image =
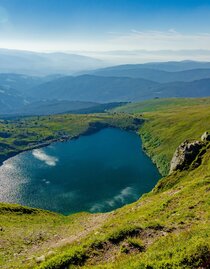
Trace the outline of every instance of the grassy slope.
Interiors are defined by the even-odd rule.
[[[162,98],[160,99],[156,99],[148,100],[141,102],[137,103],[133,103],[112,109],[113,113],[114,112],[137,113],[150,112],[166,110],[171,108],[174,109],[178,109],[184,107],[202,105],[206,105],[210,104],[210,98]]]
[[[107,214],[79,214],[67,217],[41,211],[30,214],[23,214],[21,209],[17,212],[12,212],[1,210],[0,227],[2,227],[0,242],[3,246],[1,262],[4,268],[32,268],[37,264],[37,268],[63,268],[71,264],[70,268],[78,267],[91,268],[130,268],[209,268],[210,264],[210,164],[210,149],[207,148],[200,167],[194,170],[178,172],[161,180],[153,191],[141,198],[137,202]],[[177,145],[184,140],[190,138],[199,138],[203,131],[210,129],[210,105],[205,104],[197,106],[175,108],[171,107],[170,111],[164,111],[145,113],[144,117],[148,120],[140,130],[145,146],[152,157],[158,156],[156,161],[162,171],[166,171],[167,165]],[[43,254],[46,256],[46,261],[39,266],[33,256],[37,257]],[[37,234],[41,234],[44,229],[43,239],[37,239]]]
[[[86,213],[74,214],[67,217],[59,214],[37,209],[30,208],[17,205],[5,204],[1,203],[0,208],[0,268],[24,268],[33,267],[37,264],[33,258],[44,254],[50,256],[49,250],[55,254],[58,247],[60,248],[68,242],[72,242],[77,238],[83,237],[92,230],[96,226],[100,225],[101,220],[105,219],[106,215],[101,218],[99,213],[93,215]],[[83,227],[87,227],[85,231]]]
[[[142,128],[140,128],[139,133],[141,136],[144,147],[147,153],[156,164],[158,168],[163,175],[167,175],[169,170],[170,161],[176,148],[186,139],[199,139],[203,132],[210,131],[210,98],[197,98],[199,99],[191,98],[184,99],[176,98],[170,99],[155,99],[120,107],[116,109],[116,111],[128,113],[133,113],[137,116],[144,111],[143,116],[146,121]]]
[[[143,115],[148,120],[139,131],[145,148],[148,154],[153,160],[156,164],[162,174],[165,175],[169,172],[169,164],[175,150],[184,140],[189,139],[200,139],[201,135],[206,131],[210,131],[210,105],[196,105],[198,106],[187,107],[177,110],[176,108],[165,111],[150,113],[148,112]]]

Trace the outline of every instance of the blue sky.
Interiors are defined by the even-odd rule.
[[[0,47],[32,50],[45,51],[90,51],[94,52],[107,51],[124,51],[147,50],[151,51],[180,50],[206,50],[210,49],[210,0],[133,0],[0,0]]]

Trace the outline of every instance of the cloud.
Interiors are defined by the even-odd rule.
[[[67,37],[65,40],[59,39],[59,41],[55,40],[45,40],[17,39],[11,33],[8,40],[2,37],[0,41],[0,47],[5,48],[27,50],[29,49],[35,51],[58,51],[74,53],[97,58],[104,61],[106,65],[133,63],[142,63],[154,61],[187,60],[210,61],[210,33],[188,33],[178,32],[176,29],[170,28],[166,31],[151,30],[149,31],[140,31],[137,29],[132,29],[127,32],[116,32],[112,31],[104,33],[103,38],[96,38],[80,40],[69,40]],[[8,34],[10,32],[8,29],[4,31]]]
[[[180,50],[145,50],[118,50],[98,52],[82,52],[82,54],[87,56],[96,57],[103,60],[111,65],[118,64],[134,64],[150,62],[174,61],[190,60],[201,61],[210,61],[210,50],[204,50],[200,49],[190,50],[186,49]]]
[[[198,33],[190,34],[177,32],[175,29],[170,29],[167,31],[158,31],[154,30],[148,31],[139,31],[135,29],[131,29],[131,31],[120,35],[115,36],[111,35],[109,40],[113,45],[121,48],[121,49],[132,50],[140,49],[155,50],[172,50],[177,49],[175,50],[184,49],[209,49],[210,43],[210,33]]]
[[[126,203],[127,199],[130,198],[137,199],[138,197],[136,194],[134,189],[130,187],[127,187],[120,191],[120,193],[115,196],[111,199],[105,201],[101,203],[97,203],[93,205],[90,209],[90,212],[100,212],[106,209],[107,209],[107,207],[113,208],[120,204],[122,205]]]
[[[46,154],[43,150],[39,149],[36,149],[32,151],[33,156],[37,159],[41,161],[46,162],[44,163],[50,166],[56,166],[56,164],[58,161],[58,159],[57,158]]]

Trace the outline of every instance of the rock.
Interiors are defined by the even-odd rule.
[[[38,263],[40,263],[45,261],[45,256],[43,255],[39,257],[34,258],[36,259],[34,260]]]
[[[55,255],[55,251],[50,251],[47,253],[47,257]]]
[[[186,140],[177,148],[172,159],[170,167],[170,171],[169,174],[170,174],[175,171],[180,170],[184,170],[188,168],[189,168],[190,164],[194,161],[199,153],[201,148],[202,148],[203,144],[202,142],[198,141],[188,142],[190,141]]]
[[[204,141],[210,141],[210,135],[207,131],[205,132],[204,133],[201,137],[201,140]]]

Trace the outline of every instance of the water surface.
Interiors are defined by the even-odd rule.
[[[7,160],[0,168],[0,202],[19,203],[24,205],[42,208],[66,214],[83,211],[96,212],[104,212],[109,211],[136,200],[144,193],[149,191],[153,188],[160,176],[155,166],[142,150],[140,138],[134,133],[112,128],[107,128],[88,136],[82,136],[78,139],[73,140],[63,143],[59,142],[51,145],[44,148],[22,153],[14,157]]]

